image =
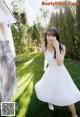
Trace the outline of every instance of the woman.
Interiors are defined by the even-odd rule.
[[[45,36],[45,46],[44,53],[45,57],[44,64],[44,69],[45,73],[43,75],[41,79],[37,84],[36,82],[35,89],[38,99],[42,100],[40,101],[48,102],[49,109],[53,110],[54,109],[53,105],[62,106],[68,106],[71,112],[72,116],[73,117],[78,117],[76,113],[76,110],[74,104],[75,103],[78,101],[80,101],[80,91],[78,90],[71,77],[64,65],[63,63],[65,54],[66,52],[65,46],[61,44],[59,38],[59,34],[56,28],[55,27],[51,27],[53,28],[50,28],[47,32]],[[48,63],[48,68],[47,66]]]

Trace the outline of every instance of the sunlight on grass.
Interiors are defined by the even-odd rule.
[[[43,54],[41,53],[36,53],[38,54],[33,53],[29,53],[31,54],[25,55],[27,54],[21,55],[20,61],[18,61],[17,65],[18,81],[18,89],[16,90],[16,94],[12,99],[12,101],[15,101],[17,105],[16,108],[16,117],[35,117],[35,113],[36,113],[36,117],[45,117],[45,111],[47,116],[48,117],[48,115],[50,115],[49,117],[52,117],[54,113],[54,117],[55,116],[55,112],[51,113],[48,109],[47,111],[47,106],[46,109],[45,107],[45,103],[39,101],[36,96],[35,93],[34,86],[36,82],[38,82],[41,77],[43,73]],[[65,65],[68,69],[68,70],[70,73],[73,79],[79,88],[80,88],[80,84],[79,80],[80,74],[80,63],[79,65],[74,63],[71,59],[70,61],[66,59],[65,60]],[[60,114],[64,115],[62,113],[64,113],[65,109],[61,110],[63,112]],[[44,112],[42,108],[45,108],[45,109]],[[57,116],[59,116],[57,112],[56,115]],[[79,105],[78,103],[78,107],[80,107]],[[75,73],[74,71],[75,69]]]
[[[23,64],[21,67],[17,67],[17,70],[18,72],[23,69],[28,65],[32,63],[31,62],[35,59],[33,57],[32,59],[24,63]]]
[[[27,62],[26,62],[22,65],[27,65],[31,63],[32,61],[33,63],[34,58],[33,58]]]
[[[21,102],[20,103],[22,102],[22,104],[19,112],[17,116],[18,117],[25,117],[25,114],[27,110],[30,100],[30,96],[27,96],[23,101],[23,98],[21,98]],[[30,93],[30,95],[31,95],[31,94]]]
[[[18,98],[23,94],[25,89],[27,88],[31,81],[31,79],[33,75],[31,75],[21,86],[17,89],[15,97],[13,99],[14,101],[18,99],[16,98]]]
[[[34,88],[33,83],[34,82],[30,82],[29,86],[28,87],[28,91],[27,89],[21,97],[20,100],[21,107],[17,117],[25,117],[25,115],[27,111],[31,98],[31,96],[33,92],[33,86]]]
[[[32,90],[34,86],[33,87],[33,82],[31,82],[29,86],[29,87],[31,90],[32,91]],[[31,93],[32,93],[33,92],[31,92]]]
[[[18,85],[19,87],[28,79],[31,77],[31,73],[27,73],[19,80]]]

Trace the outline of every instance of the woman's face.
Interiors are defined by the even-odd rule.
[[[56,35],[55,37],[54,34],[52,32],[48,32],[47,35],[47,40],[48,44],[52,44],[56,39]]]

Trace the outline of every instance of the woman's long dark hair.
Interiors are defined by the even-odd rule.
[[[58,32],[56,28],[54,27],[50,27],[52,28],[48,29],[47,33],[45,34],[45,51],[47,48],[47,37],[46,39],[47,35],[48,32],[50,32],[54,35],[52,36],[56,36],[56,38],[59,43],[59,49],[61,53],[62,47],[60,41],[59,33]],[[56,58],[56,51],[55,49],[54,58]]]

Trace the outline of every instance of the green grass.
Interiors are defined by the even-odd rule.
[[[14,117],[70,117],[71,115],[67,107],[59,107],[55,106],[55,110],[53,111],[49,110],[47,104],[48,103],[45,103],[37,99],[34,89],[34,87],[35,83],[39,81],[42,76],[44,72],[43,71],[43,55],[40,51],[40,53],[36,53],[24,54],[18,56],[19,60],[16,64],[17,68],[18,82],[19,87],[18,88],[16,92],[16,95],[11,99],[16,102],[16,116]],[[78,88],[80,89],[80,63],[76,63],[76,65],[74,61],[65,59],[65,66],[66,66],[74,81]],[[76,106],[77,112],[79,116],[80,117],[80,103],[78,103],[80,102],[76,103]]]

